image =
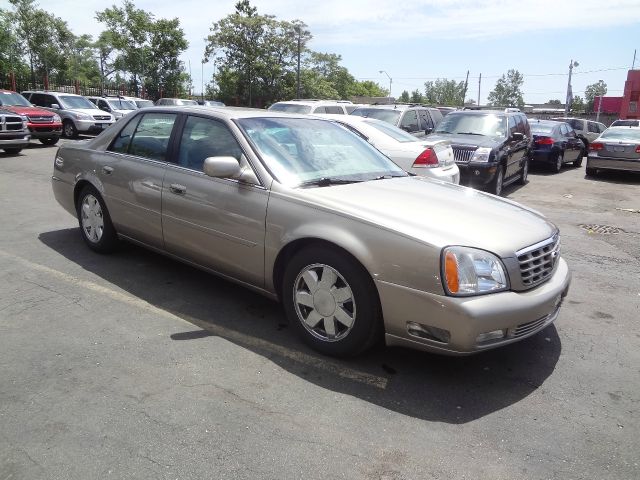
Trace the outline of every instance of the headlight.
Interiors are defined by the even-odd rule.
[[[509,288],[507,276],[501,260],[493,254],[486,251],[468,247],[448,247],[443,250],[441,262],[445,289],[448,294],[455,296],[466,296],[503,291]]]
[[[24,116],[21,116],[22,123],[23,125],[23,129],[27,129],[28,127],[28,121],[29,121],[28,117]]]
[[[59,115],[55,114],[53,116],[53,123],[60,123],[61,121],[61,117]]]
[[[81,120],[92,120],[94,119],[90,116],[86,114],[80,113],[73,113],[73,115],[76,119]]]
[[[485,147],[481,147],[477,149],[476,149],[470,161],[473,162],[488,162],[490,158],[492,150],[491,148]]]

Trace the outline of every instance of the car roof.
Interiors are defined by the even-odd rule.
[[[318,117],[314,118],[310,115],[278,112],[262,109],[242,107],[210,107],[199,105],[190,105],[186,106],[159,106],[149,107],[139,111],[144,114],[156,112],[167,113],[174,113],[178,112],[210,115],[214,112],[220,116],[230,120],[234,119],[249,118],[276,118],[291,119],[295,118],[304,119],[321,119]]]
[[[519,111],[517,112],[512,111],[496,110],[457,110],[449,113],[447,116],[454,115],[524,115],[524,113]]]

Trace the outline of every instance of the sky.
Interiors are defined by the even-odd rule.
[[[343,64],[358,80],[372,80],[389,89],[389,75],[392,79],[392,95],[398,97],[403,91],[424,90],[424,81],[440,78],[463,80],[469,70],[468,98],[478,99],[479,77],[481,73],[480,100],[483,104],[498,78],[512,68],[520,71],[525,77],[523,89],[525,103],[543,103],[550,99],[565,100],[569,63],[573,60],[580,64],[573,69],[572,94],[583,96],[587,85],[603,80],[608,84],[608,96],[622,96],[627,70],[631,68],[635,49],[639,50],[635,66],[640,69],[640,0],[405,0],[401,2],[390,0],[327,0],[308,2],[297,0],[251,0],[259,14],[271,14],[282,20],[300,19],[307,24],[314,38],[309,45],[312,50],[342,55]],[[213,23],[234,11],[235,0],[134,0],[135,5],[154,14],[156,18],[179,18],[190,46],[181,58],[191,73],[196,93],[211,78],[214,66],[201,63],[207,36]],[[87,33],[96,37],[105,28],[95,20],[95,12],[118,2],[90,0],[40,0],[40,7],[67,21],[75,35]]]

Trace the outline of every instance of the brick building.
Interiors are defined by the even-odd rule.
[[[636,119],[640,118],[639,103],[640,105],[640,70],[629,70],[628,73],[624,88],[624,93],[620,111],[620,118],[625,119]]]

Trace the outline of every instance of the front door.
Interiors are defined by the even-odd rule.
[[[177,118],[177,114],[157,113],[139,114],[131,119],[115,138],[105,153],[100,156],[96,173],[103,184],[105,199],[116,230],[120,233],[154,247],[163,248],[163,242],[161,218],[161,205],[162,183],[166,168],[167,151],[173,129]]]
[[[231,156],[242,162],[246,162],[241,147],[224,121],[195,116],[187,116],[180,139],[176,163],[168,165],[163,184],[162,207],[163,234],[167,251],[180,257],[240,280],[260,287],[264,287],[264,245],[266,212],[269,191],[259,185],[251,185],[232,179],[211,178],[202,172],[204,160],[208,157],[221,156]]]

